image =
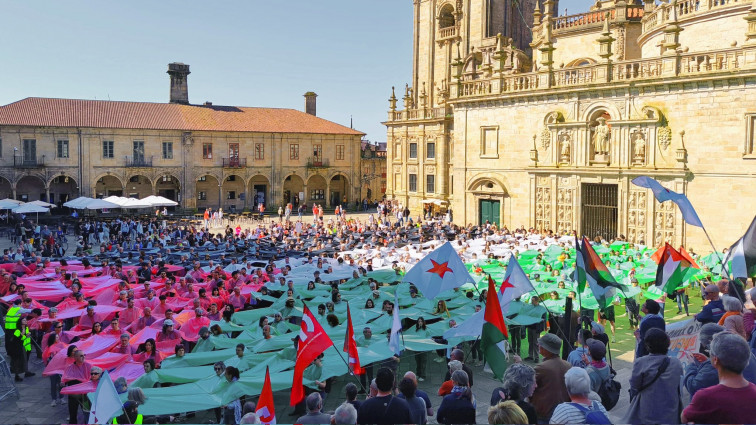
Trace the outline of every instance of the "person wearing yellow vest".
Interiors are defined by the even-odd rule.
[[[123,403],[123,414],[113,419],[112,423],[117,425],[120,424],[143,424],[143,415],[138,413],[138,404],[135,402],[130,400]]]
[[[12,307],[9,308],[6,314],[5,319],[5,323],[4,327],[6,340],[6,347],[9,339],[17,328],[18,323],[22,314],[28,314],[32,310],[21,307],[22,300],[18,297],[13,303]]]
[[[15,381],[21,381],[24,379],[20,376],[22,373],[27,377],[36,375],[28,370],[28,359],[31,352],[31,339],[29,329],[27,325],[27,319],[24,315],[17,323],[17,327],[13,332],[11,339],[8,341],[7,352],[11,359],[10,366],[11,372],[15,374]]]

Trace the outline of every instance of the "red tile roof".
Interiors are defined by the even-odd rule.
[[[131,102],[30,97],[4,106],[0,106],[0,125],[11,125],[41,127],[67,127],[201,131],[332,134],[342,135],[365,135],[359,131],[292,109],[243,107],[208,105],[187,105],[163,103]]]

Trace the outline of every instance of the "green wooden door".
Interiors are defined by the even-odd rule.
[[[500,223],[500,201],[492,200],[480,200],[480,224],[483,225],[487,221],[498,226]]]

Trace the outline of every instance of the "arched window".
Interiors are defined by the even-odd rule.
[[[451,5],[447,5],[442,8],[438,18],[439,22],[439,28],[441,29],[455,26],[455,21],[454,10]]]

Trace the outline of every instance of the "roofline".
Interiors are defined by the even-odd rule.
[[[102,127],[80,126],[48,126],[5,123],[7,124],[0,123],[0,127],[15,127],[38,128],[60,128],[83,129],[103,129],[126,130],[140,130],[163,131],[199,132],[222,133],[242,133],[265,134],[315,134],[326,135],[349,136],[358,136],[362,137],[367,134],[353,129],[354,133],[345,133],[305,132],[293,132],[289,131],[285,132],[277,131],[246,131],[224,130],[191,129],[181,128],[163,128],[135,127],[131,128],[123,127]]]

